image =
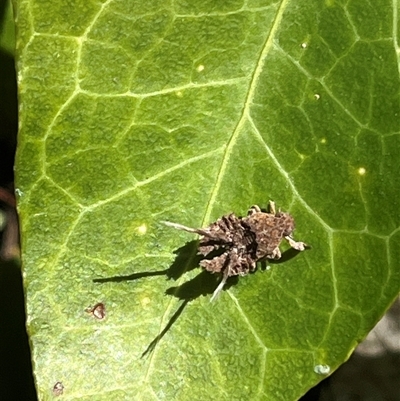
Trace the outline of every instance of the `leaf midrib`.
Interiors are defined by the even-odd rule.
[[[258,58],[256,67],[249,83],[249,88],[245,100],[242,112],[238,122],[232,134],[228,140],[226,147],[217,176],[215,184],[209,199],[202,222],[202,227],[209,223],[211,214],[228,164],[231,154],[237,139],[249,115],[249,110],[252,103],[257,85],[264,66],[265,60],[272,46],[274,38],[279,27],[284,13],[290,0],[283,0],[278,9],[270,30],[267,36],[263,47]]]

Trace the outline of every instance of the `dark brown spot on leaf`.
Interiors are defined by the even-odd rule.
[[[54,396],[59,396],[63,394],[64,387],[62,383],[61,382],[57,382],[53,387],[53,389],[52,391]]]
[[[88,307],[86,310],[86,312],[92,314],[95,318],[99,320],[103,320],[106,316],[106,312],[105,305],[102,303],[98,303],[92,307]]]

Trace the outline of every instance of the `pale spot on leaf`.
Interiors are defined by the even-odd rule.
[[[139,235],[143,235],[146,234],[147,230],[147,225],[143,223],[143,224],[138,227],[137,226],[137,231]]]
[[[140,303],[142,307],[146,307],[150,302],[150,298],[149,297],[145,297],[141,299],[140,302]]]
[[[314,368],[314,372],[318,374],[325,375],[329,374],[330,372],[330,366],[326,365],[316,365]]]

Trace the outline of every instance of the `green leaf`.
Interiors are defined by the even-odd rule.
[[[294,400],[342,364],[399,293],[400,225],[398,190],[400,184],[399,81],[396,3],[380,0],[372,5],[364,0],[336,1],[191,1],[55,1],[31,0],[17,3],[20,130],[16,169],[28,321],[38,393],[42,400],[51,399],[54,383],[63,382],[65,400],[201,400]],[[269,199],[296,218],[295,238],[310,243],[313,248],[231,283],[214,305],[208,302],[219,278],[196,268],[194,236],[163,225],[165,220],[199,228],[232,211],[242,216],[252,204],[266,206]],[[84,310],[103,301],[107,316],[100,321]]]

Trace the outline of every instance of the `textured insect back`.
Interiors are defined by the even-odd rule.
[[[247,270],[248,254],[250,252],[251,244],[254,242],[255,236],[243,222],[241,218],[232,213],[219,219],[208,227],[212,237],[202,236],[199,243],[199,253],[206,256],[215,251],[223,249],[224,253],[209,260],[200,261],[200,265],[212,273],[217,273],[229,271],[228,277],[234,275],[242,274],[243,269]]]
[[[257,260],[265,258],[275,259],[276,249],[282,240],[283,236],[282,230],[280,229],[279,220],[275,215],[268,213],[258,212],[248,216],[244,219],[250,228],[250,229],[255,235],[256,249],[257,247],[256,256]]]
[[[212,296],[211,301],[215,300],[223,288],[228,278],[234,276],[243,276],[255,271],[257,261],[264,259],[279,259],[281,255],[279,246],[284,237],[294,249],[301,251],[307,247],[304,243],[294,241],[291,236],[295,226],[293,217],[289,213],[276,212],[274,202],[270,201],[270,212],[264,212],[257,206],[253,206],[246,217],[238,217],[233,213],[223,216],[208,227],[199,229],[187,227],[177,223],[165,222],[170,227],[201,235],[197,252],[206,257],[216,252],[215,256],[209,259],[205,259],[200,262],[200,266],[211,273],[222,274],[222,279]]]

